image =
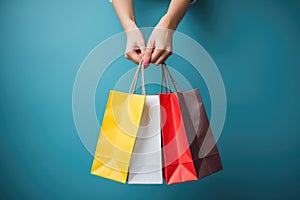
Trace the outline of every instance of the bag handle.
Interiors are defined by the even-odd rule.
[[[161,64],[162,70],[162,83],[166,83],[168,84],[167,87],[167,93],[170,93],[170,78],[172,83],[172,84],[176,91],[176,92],[180,91],[179,85],[178,84],[175,80],[170,71],[165,63],[163,63]],[[162,86],[161,88],[161,93],[162,91]]]
[[[142,95],[146,95],[145,85],[144,72],[144,65],[142,64],[143,60],[141,59],[140,63],[139,63],[136,71],[132,82],[130,87],[129,92],[131,94],[135,94],[137,89],[137,87],[140,71],[142,71],[142,91]],[[142,70],[141,69],[142,67]]]
[[[164,85],[166,89],[167,94],[168,93],[170,93],[170,88],[171,88],[169,80],[167,77],[167,73],[164,66],[161,66],[162,74],[161,82],[160,93],[162,93],[163,87]]]

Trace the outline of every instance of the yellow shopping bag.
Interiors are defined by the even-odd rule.
[[[131,157],[141,119],[146,97],[145,95],[141,95],[133,94],[135,91],[141,65],[139,65],[134,78],[132,85],[134,85],[134,91],[128,94],[123,92],[111,91],[108,100],[105,113],[103,119],[99,137],[93,162],[91,172],[91,174],[99,176],[123,183],[126,183],[129,167]],[[143,94],[145,94],[143,85]],[[132,90],[132,86],[130,90]]]

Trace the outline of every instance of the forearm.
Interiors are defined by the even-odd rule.
[[[113,2],[112,2],[116,13],[122,26],[125,32],[131,29],[138,28],[136,27],[134,11],[133,0],[113,0]]]
[[[176,30],[177,27],[184,16],[190,5],[191,0],[171,0],[167,13],[164,15],[162,19],[164,28],[168,28],[174,30]],[[158,27],[162,26],[161,25],[159,22]]]

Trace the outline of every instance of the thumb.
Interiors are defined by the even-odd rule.
[[[147,48],[145,51],[143,58],[143,64],[146,68],[149,64],[151,59],[152,51],[153,53],[153,48]]]

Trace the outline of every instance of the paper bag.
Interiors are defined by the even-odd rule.
[[[164,164],[163,175],[164,173],[164,178],[167,184],[171,184],[190,181],[197,180],[197,175],[194,166],[193,161],[185,131],[180,109],[178,98],[175,92],[171,94],[160,94],[160,103],[164,112],[161,112],[161,120],[166,122],[162,125],[162,135]]]
[[[110,91],[110,93],[103,119],[100,133],[92,166],[91,173],[95,175],[110,179],[118,182],[125,183],[127,179],[130,161],[134,146],[143,111],[146,96],[142,95],[132,94],[135,92],[126,93],[114,91]],[[141,65],[139,65],[137,69],[133,83],[137,81]],[[144,87],[143,92],[144,94]]]
[[[145,104],[140,125],[137,136],[131,160],[129,169],[128,184],[163,184],[162,171],[161,143],[161,136],[160,113],[160,104],[158,95],[147,95]]]

